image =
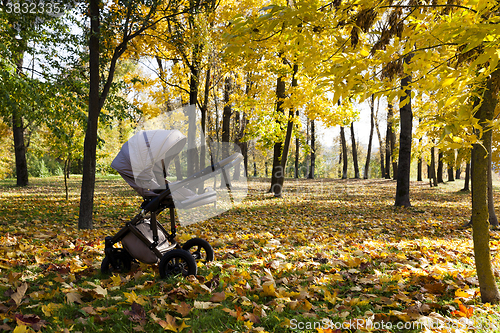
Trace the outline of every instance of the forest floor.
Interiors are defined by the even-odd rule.
[[[115,176],[97,177],[95,198],[95,229],[83,231],[77,229],[80,178],[72,176],[70,180],[70,200],[65,200],[62,177],[31,179],[31,185],[25,188],[14,187],[14,180],[0,181],[0,331],[32,332],[229,332],[500,332],[500,307],[481,303],[474,263],[471,230],[460,228],[470,217],[470,194],[461,192],[463,181],[450,182],[431,189],[427,182],[411,183],[411,209],[393,207],[396,183],[391,180],[286,180],[283,199],[276,199],[266,192],[269,180],[249,179],[248,196],[239,207],[206,221],[179,228],[178,240],[182,243],[195,236],[205,238],[214,248],[216,260],[207,264],[199,264],[197,277],[160,279],[157,265],[134,264],[130,272],[109,276],[100,273],[105,236],[114,234],[123,224],[137,213],[141,201],[120,177]],[[491,247],[495,275],[500,278],[500,232],[491,230]]]

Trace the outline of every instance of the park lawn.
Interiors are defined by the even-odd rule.
[[[95,198],[95,230],[83,231],[77,229],[80,177],[70,177],[70,200],[66,201],[62,177],[31,179],[31,186],[17,189],[13,180],[0,181],[0,330],[19,332],[165,332],[349,332],[362,331],[419,332],[465,332],[473,328],[477,332],[500,332],[500,307],[481,303],[474,264],[471,230],[460,228],[470,218],[470,194],[458,192],[464,181],[447,183],[431,189],[427,183],[412,183],[411,194],[412,208],[394,208],[395,181],[390,180],[286,180],[284,197],[278,200],[265,193],[270,183],[266,180],[249,180],[249,197],[237,208],[207,221],[180,228],[178,239],[183,242],[194,236],[205,238],[214,246],[216,260],[206,265],[200,264],[197,277],[160,279],[156,265],[135,264],[129,274],[102,275],[99,268],[103,257],[104,237],[113,234],[136,213],[141,199],[117,176],[97,177]],[[500,232],[491,230],[491,247],[495,271],[500,272],[498,251]]]

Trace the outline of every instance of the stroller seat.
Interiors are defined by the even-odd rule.
[[[197,194],[193,191],[185,187],[181,187],[173,193],[176,208],[184,209],[188,209],[197,207],[217,202],[217,193],[210,187],[206,188],[204,193],[200,194]]]

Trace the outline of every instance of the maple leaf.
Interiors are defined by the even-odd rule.
[[[147,303],[147,301],[144,296],[140,295],[139,297],[133,290],[131,293],[124,292],[125,297],[127,302],[133,304],[133,303],[137,303],[141,305],[143,305]]]
[[[82,297],[79,293],[75,292],[70,292],[66,294],[66,302],[69,304],[77,303],[82,304],[82,302],[81,297]]]
[[[472,308],[467,308],[467,307],[460,303],[459,306],[459,310],[452,311],[451,314],[451,315],[459,317],[464,317],[469,318],[473,315],[474,309]]]
[[[173,308],[180,314],[184,317],[189,314],[189,313],[191,310],[191,306],[184,302],[180,303],[182,304],[173,304]]]
[[[158,323],[160,326],[166,330],[168,330],[176,332],[178,331],[178,327],[175,321],[175,318],[167,313],[165,319],[166,320],[159,320]]]

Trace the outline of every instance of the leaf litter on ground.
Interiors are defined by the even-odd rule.
[[[140,200],[118,177],[103,177],[96,185],[94,230],[77,230],[79,178],[71,177],[71,199],[66,201],[60,178],[33,179],[31,187],[16,188],[7,181],[0,182],[0,330],[17,332],[81,332],[86,331],[121,332],[294,332],[299,331],[322,332],[386,331],[429,332],[491,332],[500,329],[499,307],[481,303],[474,263],[471,230],[460,228],[470,218],[470,195],[458,193],[458,185],[449,184],[433,189],[422,183],[412,183],[412,208],[405,209],[393,207],[395,183],[389,180],[304,180],[287,182],[283,199],[276,199],[266,193],[268,181],[260,179],[249,180],[249,197],[238,207],[210,220],[179,229],[179,239],[182,243],[195,236],[204,238],[214,246],[216,261],[199,265],[199,276],[160,280],[156,265],[135,264],[130,272],[108,276],[100,274],[100,263],[103,258],[104,237],[113,234],[137,211]],[[492,258],[496,276],[500,276],[498,250],[500,233],[491,231]]]

